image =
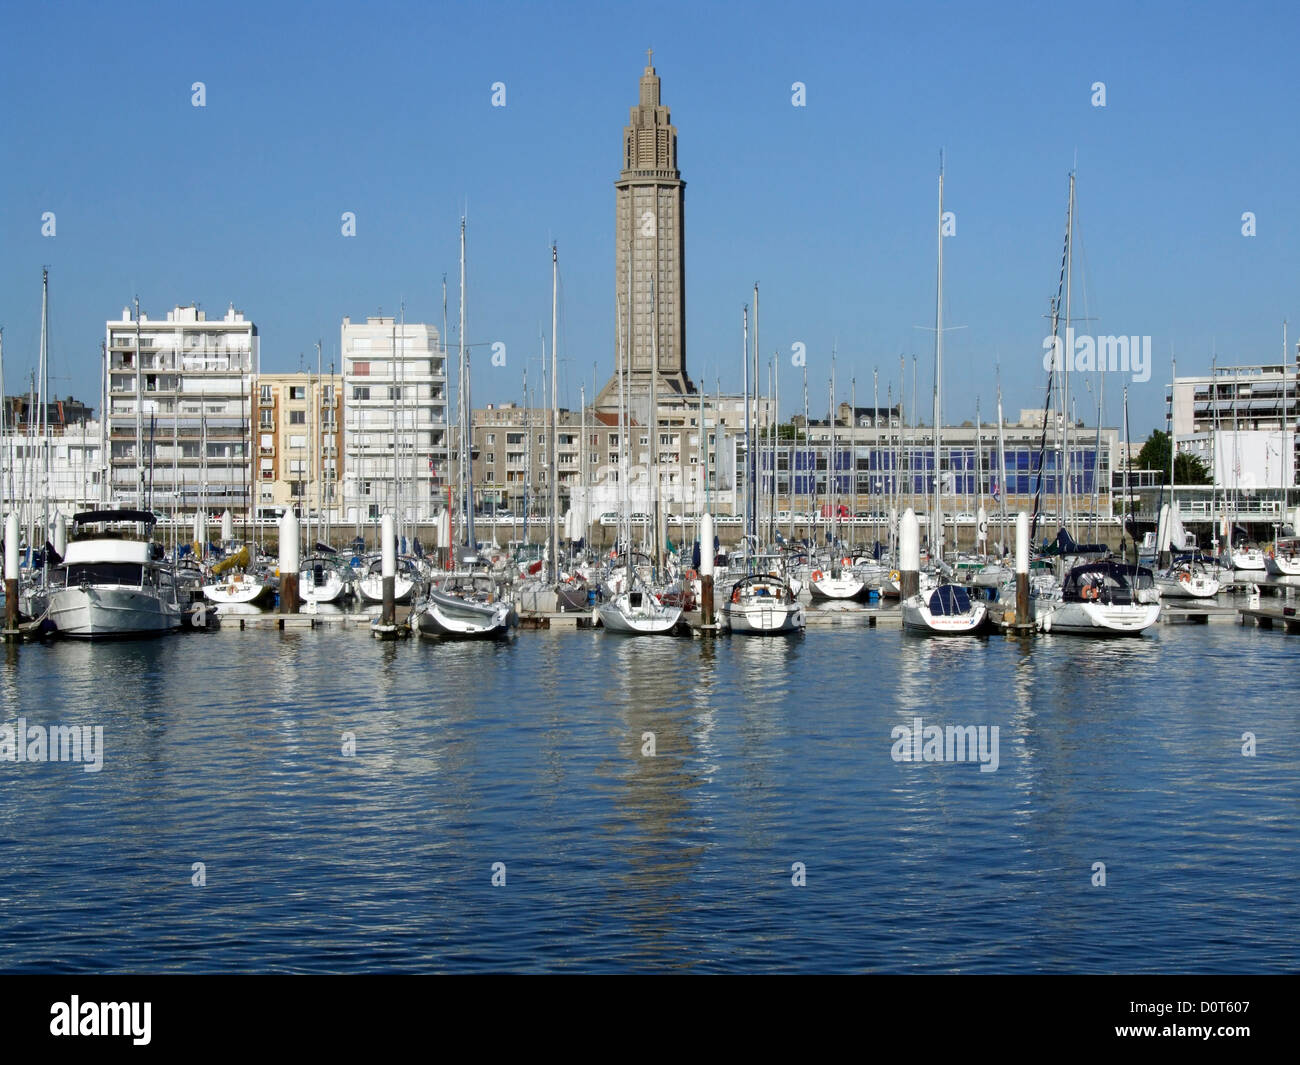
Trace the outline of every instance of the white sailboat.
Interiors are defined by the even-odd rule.
[[[987,619],[987,608],[981,603],[973,602],[964,588],[958,585],[943,583],[929,591],[922,588],[917,594],[903,600],[901,606],[903,628],[909,632],[942,635],[972,635],[982,630]],[[939,180],[934,392],[934,479],[930,528],[930,540],[934,561],[943,569],[942,476],[941,429],[942,425],[943,259],[943,197],[944,181],[941,161]]]
[[[606,602],[597,607],[597,616],[606,632],[624,635],[668,635],[674,630],[681,618],[682,608],[662,604],[647,583],[640,579],[633,558],[629,557],[625,570],[622,587]],[[628,395],[624,387],[625,364],[622,321],[619,325],[619,373],[621,430],[620,435],[620,481],[622,486],[623,502],[619,539],[628,546],[631,523],[628,469],[631,451],[629,427]]]
[[[901,606],[902,621],[905,631],[930,635],[971,635],[983,630],[987,618],[987,607],[983,603],[972,601],[964,586],[943,583],[927,594],[920,594],[904,600]]]
[[[768,573],[759,573],[741,578],[732,588],[723,608],[723,613],[728,629],[736,635],[775,635],[802,632],[806,626],[806,614],[787,581],[781,576]]]
[[[1190,561],[1177,561],[1166,571],[1154,577],[1154,582],[1162,598],[1189,599],[1213,599],[1220,591],[1220,582],[1199,563]]]
[[[1036,623],[1043,633],[1063,633],[1104,637],[1139,635],[1159,620],[1160,604],[1146,602],[1139,586],[1142,576],[1150,571],[1109,561],[1094,561],[1071,569],[1056,595],[1034,597],[1031,602]]]
[[[846,557],[842,559],[834,559],[828,566],[814,568],[809,578],[809,590],[812,599],[831,600],[855,600],[861,598],[866,592],[866,583],[858,571],[853,567],[851,558]]]

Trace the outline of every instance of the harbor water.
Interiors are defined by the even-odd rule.
[[[521,632],[503,644],[374,641],[357,628],[213,633],[95,645],[70,641],[4,648],[2,726],[102,726],[101,763],[0,759],[0,969],[7,971],[482,971],[1284,972],[1299,966],[1300,722],[1293,683],[1299,642],[1279,633],[1219,624],[1158,627],[1142,639],[1097,643],[1070,637],[921,639],[888,630],[832,629],[787,639],[615,638],[595,630]],[[926,725],[997,728],[997,761],[909,761],[895,729]]]

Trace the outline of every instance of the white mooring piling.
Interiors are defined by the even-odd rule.
[[[1029,516],[1021,510],[1016,517],[1015,563],[1016,585],[1016,603],[1015,622],[1018,627],[1031,625],[1029,595],[1029,568],[1030,556],[1029,533]]]
[[[54,543],[55,551],[61,559],[66,555],[67,541],[67,520],[65,515],[60,511],[56,513],[54,528]]]
[[[284,614],[297,614],[299,610],[299,527],[297,517],[292,507],[286,509],[279,526],[279,558],[280,594],[279,613]]]
[[[381,521],[382,560],[381,565],[382,587],[382,605],[381,626],[391,626],[395,624],[395,602],[396,551],[395,526],[393,516],[385,513]]]
[[[701,516],[699,531],[700,551],[701,607],[703,628],[711,630],[716,626],[714,611],[714,531],[712,515],[706,513]]]
[[[5,635],[17,635],[19,595],[18,587],[19,567],[19,524],[17,514],[12,512],[7,517],[5,523],[4,552],[5,610]]]
[[[900,599],[906,599],[919,594],[920,533],[917,516],[914,510],[909,507],[904,512],[900,520],[899,545]]]

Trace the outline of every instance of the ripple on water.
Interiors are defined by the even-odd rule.
[[[1231,626],[1165,627],[1141,640],[1102,644],[1053,635],[1036,641],[920,640],[875,630],[819,631],[799,639],[614,639],[593,631],[522,633],[507,644],[375,644],[365,632],[235,633],[120,644],[31,646],[7,655],[0,676],[7,722],[102,724],[105,767],[0,762],[0,902],[6,913],[0,968],[13,971],[251,970],[308,972],[433,969],[493,970],[1281,971],[1294,970],[1300,835],[1295,814],[1300,728],[1290,695],[1295,653],[1286,638]],[[893,761],[891,729],[923,723],[998,726],[1000,768]],[[1258,736],[1258,756],[1242,757],[1242,733]],[[192,887],[193,863],[205,863],[206,886]],[[1106,863],[1107,887],[1091,885],[1097,861]],[[492,886],[494,863],[504,864],[505,887]]]

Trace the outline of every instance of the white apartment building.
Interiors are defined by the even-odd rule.
[[[108,503],[164,510],[192,511],[201,507],[210,517],[228,509],[240,516],[248,512],[253,495],[250,436],[255,399],[252,390],[259,366],[259,339],[255,325],[231,305],[221,319],[211,320],[194,305],[170,310],[163,321],[141,315],[138,323],[127,308],[119,321],[107,321],[105,352],[107,362],[105,412],[109,454]]]
[[[103,443],[102,426],[97,420],[63,427],[51,427],[48,432],[38,434],[22,430],[6,432],[0,439],[0,495],[20,516],[20,524],[30,537],[43,520],[46,504],[46,452],[48,448],[48,508],[51,519],[60,512],[68,517],[81,510],[94,509],[100,506],[103,468],[102,449]]]
[[[1296,425],[1300,417],[1300,380],[1295,369],[1280,362],[1270,364],[1216,367],[1210,375],[1175,378],[1167,397],[1177,449],[1198,456],[1211,472],[1219,488],[1234,492],[1266,492],[1280,497],[1296,485]]]
[[[343,522],[377,522],[383,513],[392,513],[404,522],[430,522],[446,505],[446,489],[449,482],[447,370],[438,332],[433,325],[399,322],[387,317],[368,317],[363,324],[344,317],[341,329],[342,382],[344,411],[341,501]]]

